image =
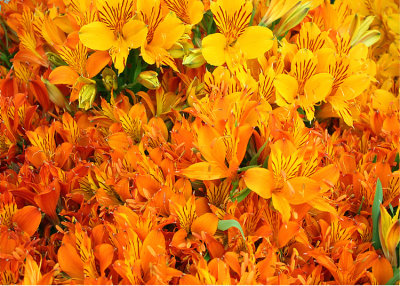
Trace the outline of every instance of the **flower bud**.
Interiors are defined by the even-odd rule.
[[[194,49],[188,54],[190,55],[185,56],[183,60],[183,65],[184,65],[190,68],[197,68],[205,64],[206,62],[204,58],[200,49]]]
[[[153,71],[144,71],[139,74],[137,81],[144,86],[149,89],[150,89],[154,90],[159,88],[160,87],[160,83],[158,79],[158,75],[157,72]]]
[[[51,63],[56,67],[66,65],[68,64],[57,54],[52,52],[46,52],[47,57],[50,62]]]
[[[177,42],[168,50],[169,54],[175,59],[181,58],[185,55],[185,51],[183,45],[181,43]]]
[[[186,95],[187,95],[187,102],[189,106],[193,106],[193,103],[200,98],[204,96],[205,93],[204,88],[204,83],[200,82],[198,78],[196,77],[190,84],[188,87]]]
[[[92,107],[96,94],[96,85],[94,84],[87,84],[83,86],[82,87],[79,93],[79,108],[83,108],[86,110],[87,110]]]
[[[61,108],[66,108],[69,112],[70,110],[71,112],[69,103],[63,94],[58,88],[57,86],[51,83],[50,82],[49,80],[45,79],[42,77],[41,79],[44,84],[45,84],[50,101],[54,103],[57,106]]]
[[[105,68],[102,73],[102,80],[105,87],[109,92],[111,89],[116,90],[118,87],[117,76],[115,72],[111,69],[109,68]]]
[[[281,19],[279,23],[275,28],[274,30],[277,32],[273,33],[278,36],[278,37],[283,35],[288,31],[299,24],[306,16],[308,12],[310,9],[312,2],[307,2],[303,3],[299,2],[299,3],[287,12]]]

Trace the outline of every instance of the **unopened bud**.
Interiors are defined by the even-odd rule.
[[[183,65],[184,65],[190,68],[197,68],[205,64],[206,62],[204,58],[200,49],[194,49],[188,54],[190,55],[185,56],[183,60]]]
[[[92,84],[87,84],[83,86],[82,87],[79,93],[79,108],[83,108],[86,110],[87,110],[92,107],[96,94],[96,85]]]
[[[67,64],[58,54],[51,52],[46,52],[47,57],[51,64],[52,63],[55,67],[62,66],[67,65]]]
[[[111,89],[116,90],[118,87],[117,76],[115,72],[111,69],[109,68],[105,68],[102,73],[102,80],[105,87],[109,92]]]
[[[304,3],[299,2],[299,3],[286,13],[281,19],[279,23],[275,28],[275,33],[278,37],[283,35],[288,31],[299,24],[306,16],[308,12],[310,9],[312,2],[308,2]]]
[[[45,79],[42,77],[41,79],[44,84],[45,84],[49,97],[50,101],[54,103],[57,106],[61,108],[65,108],[69,111],[70,111],[70,107],[69,103],[63,94],[58,88],[57,86],[51,83],[50,82],[49,80]]]
[[[159,88],[160,87],[160,83],[158,79],[158,75],[157,72],[153,71],[144,71],[139,74],[137,81],[144,86],[149,89],[150,89],[154,90]]]
[[[196,77],[190,84],[187,89],[187,102],[189,106],[193,106],[193,103],[200,98],[205,95],[204,87],[204,83],[200,82],[198,78]]]
[[[175,59],[182,58],[185,54],[185,52],[184,48],[182,44],[177,42],[168,50],[169,54]]]

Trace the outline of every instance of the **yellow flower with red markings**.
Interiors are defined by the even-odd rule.
[[[82,27],[79,33],[79,37],[83,44],[90,49],[102,51],[108,51],[117,70],[121,73],[125,68],[126,62],[129,54],[129,50],[137,48],[141,46],[145,40],[147,31],[146,24],[142,21],[133,19],[134,15],[134,0],[111,0],[113,1],[98,0],[98,16],[99,20],[88,24]]]
[[[259,26],[252,26],[248,27],[250,21],[253,8],[250,1],[242,0],[219,0],[211,3],[211,10],[214,16],[214,20],[219,31],[219,33],[212,34],[205,37],[202,41],[202,52],[205,59],[209,64],[216,66],[222,65],[232,57],[236,57],[238,53],[243,53],[246,59],[254,59],[262,55],[272,47],[273,41],[273,34],[268,28]]]

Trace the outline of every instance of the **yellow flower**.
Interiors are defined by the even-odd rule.
[[[137,0],[137,10],[138,16],[148,27],[146,38],[141,45],[141,55],[144,61],[151,65],[156,63],[157,67],[164,65],[168,65],[177,71],[177,68],[173,59],[167,50],[169,50],[181,37],[185,31],[185,26],[177,17],[173,12],[169,13],[165,16],[162,12],[160,0]]]
[[[164,0],[167,7],[172,11],[186,24],[191,25],[195,25],[199,23],[203,18],[204,6],[201,0]]]
[[[206,36],[202,42],[202,52],[205,59],[209,64],[216,66],[222,65],[230,58],[238,53],[242,52],[246,59],[254,59],[262,55],[272,47],[273,41],[273,34],[267,27],[255,26],[248,27],[253,8],[251,2],[243,0],[218,0],[211,3],[211,10],[214,16],[214,19],[220,33],[216,33]]]
[[[85,46],[94,50],[106,51],[108,50],[116,68],[120,73],[124,70],[129,51],[131,49],[140,47],[146,38],[147,31],[146,24],[141,21],[132,19],[134,14],[134,0],[99,0],[98,15],[99,13],[99,20],[86,25],[81,28],[79,33],[80,39]]]
[[[310,122],[314,117],[314,105],[319,102],[324,101],[331,91],[333,81],[333,77],[328,73],[316,73],[318,60],[316,56],[310,51],[306,49],[302,49],[294,56],[291,66],[291,71],[292,75],[285,74],[281,74],[276,77],[274,83],[276,90],[276,103],[281,106],[287,106],[292,104],[299,105],[306,113],[306,117]]]

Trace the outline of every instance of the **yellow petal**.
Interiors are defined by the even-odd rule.
[[[390,227],[388,231],[387,238],[387,245],[388,251],[393,255],[391,256],[396,257],[396,248],[400,241],[400,220],[396,220]]]
[[[115,44],[110,51],[110,55],[114,64],[115,68],[117,69],[119,73],[122,73],[125,68],[126,63],[129,53],[129,48],[128,44],[125,40],[121,38],[117,42],[113,43]]]
[[[341,96],[345,97],[346,100],[351,100],[359,96],[362,92],[368,88],[370,84],[370,80],[367,74],[354,74],[345,79],[342,85],[339,87],[337,93],[336,91],[336,96]]]
[[[94,50],[100,50],[102,51],[109,50],[112,46],[115,40],[113,31],[108,28],[104,23],[98,22],[93,22],[82,27],[79,33],[79,37],[81,41],[85,46]]]
[[[152,46],[158,46],[168,50],[172,47],[174,43],[176,43],[183,34],[185,30],[184,24],[176,17],[174,13],[169,13],[164,19],[157,27],[154,33],[153,39],[151,43]]]
[[[238,38],[237,43],[238,46],[242,51],[247,59],[253,59],[258,57],[262,55],[272,47],[273,43],[273,34],[268,28],[260,26],[252,26],[245,29],[244,33]]]
[[[252,168],[247,170],[244,175],[244,179],[245,183],[248,188],[256,193],[260,196],[266,199],[270,198],[272,191],[274,187],[274,177],[272,172],[266,169],[262,168]]]
[[[196,0],[188,3],[188,15],[190,20],[190,24],[194,25],[198,23],[202,20],[204,11],[204,6],[201,0]]]
[[[325,100],[326,96],[330,93],[334,79],[333,78],[329,73],[318,73],[320,74],[313,75],[306,83],[304,89],[305,96],[310,103],[314,104],[319,102]]]
[[[139,47],[143,44],[146,39],[147,34],[148,30],[145,23],[141,21],[137,20],[131,20],[123,26],[123,32],[124,38],[127,43],[128,47],[134,49]]]
[[[280,74],[275,78],[274,83],[276,90],[276,103],[280,106],[285,106],[290,104],[293,103],[297,95],[298,88],[298,84],[297,80],[293,77],[289,75],[284,74]]]
[[[215,33],[207,36],[202,40],[202,52],[205,59],[208,63],[215,66],[219,66],[224,64],[225,62],[225,54],[226,40],[225,36],[219,33]]]
[[[328,100],[331,105],[333,109],[344,121],[348,126],[353,126],[353,118],[350,106],[343,96],[332,96],[328,97]]]
[[[282,214],[282,218],[283,222],[288,222],[290,218],[291,214],[290,212],[291,210],[289,203],[286,198],[283,197],[278,194],[273,193],[272,196],[272,201],[274,208]]]

